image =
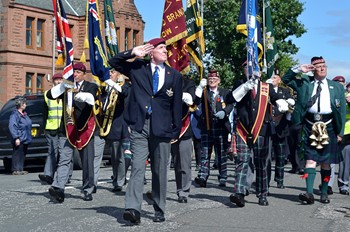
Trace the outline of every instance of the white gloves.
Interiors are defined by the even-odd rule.
[[[237,102],[240,102],[245,95],[246,95],[249,90],[253,89],[255,85],[255,81],[251,79],[249,79],[249,80],[239,86],[239,87],[232,91],[232,94],[234,98]]]
[[[286,100],[289,105],[294,106],[295,104],[295,100],[291,98],[289,98]]]
[[[193,100],[192,95],[186,92],[183,92],[182,99],[182,101],[188,105],[193,105]]]
[[[222,111],[218,111],[218,112],[214,114],[214,116],[220,119],[223,119],[224,118],[226,114],[225,111],[221,110]]]
[[[196,88],[195,95],[200,98],[202,97],[203,90],[207,85],[207,79],[203,78],[200,82],[199,86]]]
[[[287,112],[288,110],[288,102],[286,100],[282,99],[278,99],[277,101],[276,99],[276,104],[278,108],[279,111],[283,113],[283,112]]]
[[[110,79],[109,79],[105,81],[105,84],[111,87],[112,88],[113,88],[119,93],[123,92],[122,91],[122,90],[121,86],[112,80]]]
[[[91,93],[85,92],[79,92],[75,95],[74,100],[81,102],[84,102],[90,105],[94,105],[95,104],[95,100],[93,95]]]
[[[64,81],[59,84],[55,86],[51,89],[51,94],[53,98],[57,98],[58,97],[65,92],[66,88],[66,84],[64,82]]]

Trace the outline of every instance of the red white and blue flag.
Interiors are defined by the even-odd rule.
[[[58,61],[61,59],[65,59],[65,66],[63,71],[63,75],[64,79],[74,82],[74,74],[73,67],[74,55],[73,57],[74,51],[72,42],[72,38],[70,30],[68,21],[61,0],[53,0],[53,5],[55,18],[56,22],[57,40],[58,63],[61,63],[62,66],[64,64]]]

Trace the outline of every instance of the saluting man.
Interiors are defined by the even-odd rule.
[[[316,164],[319,163],[321,168],[321,181],[322,179],[320,202],[326,204],[330,202],[327,191],[331,173],[330,164],[338,164],[341,160],[341,153],[337,144],[342,141],[344,133],[344,128],[346,117],[346,106],[344,94],[344,87],[337,82],[327,79],[327,67],[326,62],[322,56],[311,58],[311,64],[305,64],[289,69],[286,74],[282,77],[283,82],[292,88],[297,92],[297,99],[295,108],[291,121],[297,125],[303,125],[303,129],[302,145],[304,149],[304,154],[306,162],[305,173],[303,177],[306,181],[306,192],[299,195],[299,199],[303,202],[310,204],[314,204],[313,188],[316,172]],[[296,77],[298,73],[310,73],[311,75],[302,75],[300,79]]]
[[[146,44],[118,54],[109,60],[109,64],[121,73],[129,77],[132,84],[128,103],[125,113],[125,118],[131,130],[130,138],[133,164],[129,183],[126,190],[124,219],[138,225],[140,221],[141,207],[143,198],[145,166],[148,155],[151,161],[153,206],[155,211],[153,222],[165,222],[165,208],[166,202],[168,161],[169,159],[171,146],[170,141],[178,138],[181,130],[182,94],[182,87],[183,83],[181,74],[169,66],[164,63],[167,61],[167,51],[164,38],[156,38],[151,40]],[[149,54],[150,61],[136,58],[131,62],[127,60],[137,57],[143,57]]]

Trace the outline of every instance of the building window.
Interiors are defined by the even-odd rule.
[[[139,44],[138,37],[139,31],[134,30],[133,33],[133,47],[135,47]]]
[[[45,77],[45,74],[37,74],[36,83],[36,93],[38,93],[39,94],[44,92],[43,81]]]
[[[37,45],[36,43],[37,47],[37,48],[42,49],[44,48],[44,26],[45,20],[41,19],[38,19],[37,24],[37,34],[36,32],[37,37],[36,39]]]
[[[129,49],[129,45],[130,45],[129,41],[130,37],[130,32],[131,30],[130,29],[126,29],[125,32],[125,50]]]
[[[28,94],[32,94],[33,91],[32,87],[33,89],[33,83],[32,85],[34,73],[26,73],[26,82],[25,93]]]
[[[34,18],[30,17],[27,17],[26,22],[26,45],[28,48],[32,48],[33,46],[33,40],[34,32],[33,34],[34,22]]]

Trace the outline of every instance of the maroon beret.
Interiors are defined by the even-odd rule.
[[[311,62],[312,65],[320,64],[321,63],[325,63],[325,61],[322,56],[318,57],[312,57]]]
[[[52,78],[53,80],[61,78],[63,78],[63,76],[61,72],[54,74]]]
[[[219,72],[215,70],[211,70],[210,72],[209,70],[208,77],[216,77],[220,78],[219,73]]]
[[[342,76],[337,76],[332,79],[334,81],[341,82],[345,82],[345,78]]]
[[[156,47],[160,44],[166,44],[164,39],[162,38],[153,38],[155,39],[151,39],[148,43],[154,46],[155,47]]]
[[[74,71],[75,70],[79,70],[85,73],[86,71],[86,67],[83,63],[79,62],[77,64],[76,62],[73,66]]]

